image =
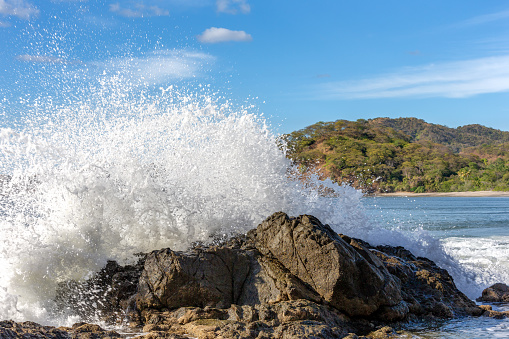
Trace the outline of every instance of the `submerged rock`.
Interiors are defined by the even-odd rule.
[[[147,338],[178,338],[185,335],[201,338],[291,338],[299,337],[339,338],[363,335],[374,337],[394,337],[394,330],[376,331],[389,323],[396,324],[400,321],[475,315],[485,312],[456,288],[451,276],[428,259],[416,257],[402,247],[381,246],[375,247],[361,240],[338,234],[314,217],[306,215],[293,218],[280,211],[269,217],[255,229],[214,246],[197,246],[187,251],[181,252],[164,249],[149,253],[138,266],[121,267],[112,262],[89,282],[78,284],[81,297],[77,299],[71,288],[61,288],[58,299],[63,304],[76,304],[67,308],[90,312],[101,296],[100,314],[107,321],[123,321],[126,314],[132,326],[143,327]],[[95,292],[82,292],[93,287]]]

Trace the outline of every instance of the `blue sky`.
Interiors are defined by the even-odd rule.
[[[382,117],[415,117],[452,127],[476,123],[509,131],[509,3],[505,1],[436,1],[322,1],[182,0],[107,1],[79,0],[0,0],[0,110],[13,115],[20,103],[38,96],[58,96],[67,90],[71,93],[82,77],[104,70],[127,73],[131,78],[141,78],[155,88],[170,84],[209,85],[238,103],[249,102],[268,117],[277,132],[289,132],[320,121]]]

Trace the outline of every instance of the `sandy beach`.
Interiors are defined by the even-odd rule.
[[[441,192],[421,193],[405,192],[383,193],[379,193],[372,195],[375,196],[398,197],[509,197],[509,192],[497,191],[470,191],[466,192]]]

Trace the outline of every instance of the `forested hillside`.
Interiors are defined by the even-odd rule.
[[[298,164],[300,169],[304,174],[312,169],[320,172],[322,176],[327,176],[338,182],[345,182],[369,192],[389,192],[398,191],[431,192],[467,191],[476,190],[509,190],[509,133],[479,125],[470,125],[454,128],[432,124],[416,118],[378,118],[367,120],[361,119],[356,121],[338,120],[334,122],[320,122],[285,136],[289,146],[289,157]]]

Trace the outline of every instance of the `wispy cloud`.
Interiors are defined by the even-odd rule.
[[[134,80],[156,84],[160,84],[174,79],[178,80],[198,77],[203,75],[204,64],[214,62],[215,58],[209,54],[198,52],[192,52],[184,50],[166,50],[152,53],[146,56],[138,57],[114,58],[109,61],[92,63],[95,66],[106,69],[115,71]]]
[[[80,63],[82,62],[78,61],[73,60],[73,61],[58,57],[41,55],[31,55],[25,54],[23,55],[19,55],[15,58],[19,61],[35,63],[46,63],[63,64]]]
[[[218,43],[231,41],[242,42],[247,42],[252,41],[252,37],[244,31],[236,31],[223,28],[212,27],[205,30],[202,34],[197,36],[198,40],[203,43]]]
[[[72,2],[88,2],[88,0],[51,0],[51,2],[57,3]]]
[[[217,12],[224,13],[232,14],[236,14],[240,13],[245,14],[249,13],[251,9],[249,4],[248,4],[246,0],[217,0],[216,2],[216,6]]]
[[[354,81],[330,82],[318,85],[314,92],[314,99],[358,99],[381,98],[412,97],[433,97],[464,98],[486,93],[509,92],[509,54],[504,56],[492,57],[423,66],[403,69],[397,72],[381,75]]]
[[[85,15],[83,18],[87,25],[92,26],[109,29],[117,27],[119,23],[117,19],[108,18],[100,16],[89,15]]]
[[[110,4],[110,11],[124,17],[133,18],[147,17],[156,16],[167,16],[170,14],[168,10],[166,10],[154,5],[146,5],[142,2],[135,3],[133,6],[124,6],[117,2],[118,3]]]
[[[0,21],[0,28],[4,28],[9,27],[12,25],[8,22],[2,21]]]
[[[509,10],[507,10],[478,16],[465,20],[454,25],[455,27],[459,27],[474,26],[484,24],[491,22],[502,20],[509,18]]]
[[[23,19],[27,20],[39,14],[39,10],[33,5],[23,0],[0,0],[0,14],[7,16],[14,16]]]

